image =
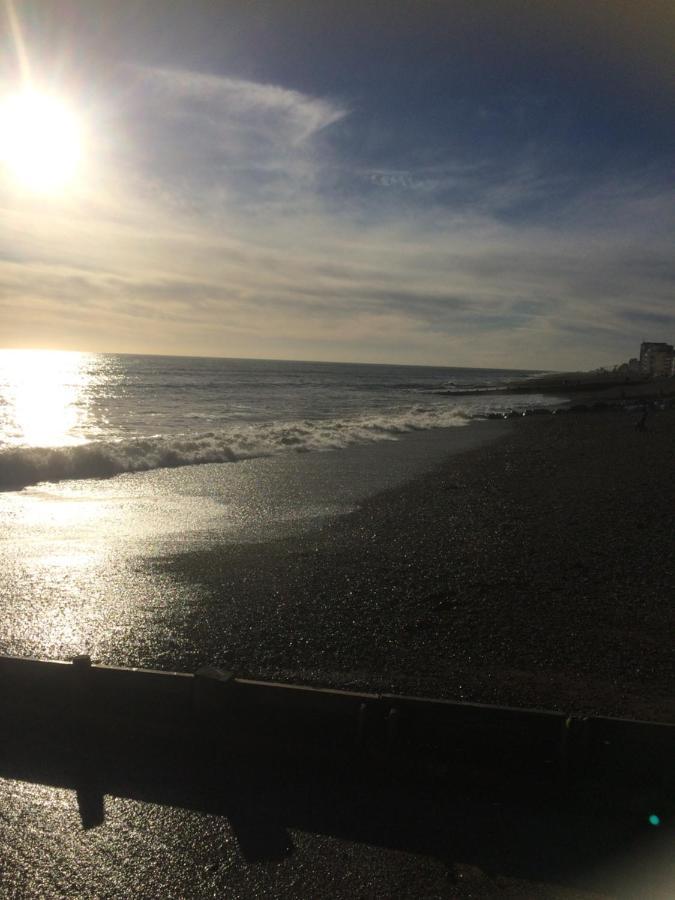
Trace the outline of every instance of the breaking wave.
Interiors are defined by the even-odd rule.
[[[292,451],[301,452],[344,449],[352,445],[397,439],[401,435],[409,432],[462,425],[471,418],[466,412],[456,409],[414,407],[402,412],[365,415],[346,420],[310,420],[287,423],[262,423],[234,426],[224,430],[171,436],[156,436],[115,441],[98,441],[63,447],[21,447],[0,449],[0,490],[14,490],[44,481],[111,477],[118,474],[209,463],[226,463]]]

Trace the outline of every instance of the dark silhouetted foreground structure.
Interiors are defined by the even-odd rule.
[[[583,872],[611,871],[612,861],[643,852],[645,840],[659,847],[665,832],[649,825],[650,816],[666,827],[672,813],[675,725],[605,718],[573,718],[561,713],[387,695],[328,690],[242,679],[216,669],[204,669],[193,675],[92,665],[87,656],[65,663],[3,657],[0,661],[0,704],[5,736],[0,753],[0,776],[76,790],[82,826],[89,829],[105,822],[105,794],[227,816],[246,861],[281,859],[293,852],[292,828],[423,854],[451,863],[453,858],[515,877],[585,886]]]

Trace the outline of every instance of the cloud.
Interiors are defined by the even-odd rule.
[[[337,104],[276,85],[170,69],[146,68],[135,66],[132,70],[159,100],[177,102],[180,108],[172,113],[189,118],[197,111],[198,116],[206,115],[209,123],[225,129],[234,122],[257,137],[297,146],[314,134],[343,118],[347,111]]]
[[[151,171],[153,187],[163,190],[168,186],[173,196],[184,208],[200,208],[205,199],[257,208],[280,199],[288,201],[301,189],[315,180],[319,164],[317,153],[326,146],[321,141],[322,133],[349,115],[346,107],[338,102],[312,96],[276,85],[176,70],[133,66],[128,68],[135,86],[132,107],[137,148],[136,157],[143,162],[146,177]]]
[[[522,158],[497,166],[493,159],[447,157],[443,162],[374,170],[341,157],[336,136],[349,115],[346,104],[274,85],[188,72],[133,67],[133,88],[119,113],[120,144],[100,182],[64,209],[1,195],[0,310],[8,343],[112,350],[552,368],[608,364],[634,354],[639,340],[658,331],[665,339],[675,271],[672,254],[674,196],[661,172],[638,169],[596,177],[561,175],[549,167],[547,147],[529,148]]]

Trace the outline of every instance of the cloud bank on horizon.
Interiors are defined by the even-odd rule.
[[[33,68],[77,103],[88,131],[86,164],[79,182],[67,195],[49,198],[21,191],[0,174],[0,313],[4,346],[37,346],[133,352],[565,369],[610,364],[634,355],[641,339],[675,339],[674,281],[673,78],[667,49],[675,27],[669,4],[616,2],[611,20],[605,3],[550,4],[543,14],[520,2],[473,4],[466,2],[373,4],[365,13],[357,4],[206,3],[168,5],[55,0],[31,3],[22,25]],[[7,62],[0,73],[3,91],[12,90],[17,67]]]

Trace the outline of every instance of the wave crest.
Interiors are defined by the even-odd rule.
[[[466,424],[469,417],[464,411],[415,407],[407,411],[389,414],[364,415],[347,420],[320,420],[283,423],[262,423],[234,427],[221,431],[172,436],[157,436],[116,441],[92,442],[74,446],[41,448],[31,447],[7,448],[0,451],[0,490],[16,490],[39,482],[72,479],[105,478],[124,473],[211,463],[226,463],[292,451],[301,452],[343,449],[352,445],[395,439],[408,432]]]

